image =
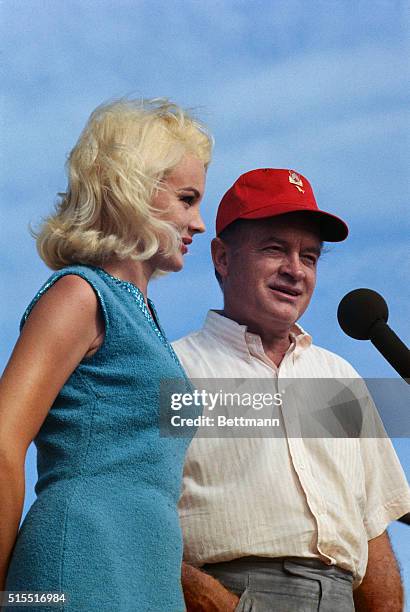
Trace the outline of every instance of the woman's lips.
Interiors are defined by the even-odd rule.
[[[188,254],[188,244],[189,246],[192,242],[192,238],[188,236],[187,238],[186,236],[181,238],[182,242],[181,247],[181,251],[184,256],[187,252]]]

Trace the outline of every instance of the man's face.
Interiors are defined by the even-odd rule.
[[[226,245],[225,266],[216,269],[222,274],[226,314],[239,323],[248,325],[250,331],[257,333],[287,333],[304,312],[309,304],[315,286],[317,263],[321,248],[321,242],[317,225],[303,214],[294,213],[278,217],[242,223]]]

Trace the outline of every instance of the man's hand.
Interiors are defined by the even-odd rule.
[[[182,563],[182,584],[187,608],[187,612],[234,612],[239,600],[238,596],[226,589],[220,582],[204,572],[185,563]]]
[[[396,560],[393,553],[387,533],[384,533],[368,542],[368,563],[365,576],[362,583],[354,592],[354,596],[355,608],[357,612],[402,612],[404,608],[404,604],[403,591],[399,572]]]

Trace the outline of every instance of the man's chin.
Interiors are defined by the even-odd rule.
[[[293,327],[295,323],[301,316],[299,310],[292,305],[287,306],[282,303],[280,308],[276,308],[271,310],[271,320],[276,323],[282,327],[288,327],[289,330]]]

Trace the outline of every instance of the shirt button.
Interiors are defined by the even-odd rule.
[[[299,464],[299,468],[302,470],[306,469],[305,468],[305,465],[303,464]]]

